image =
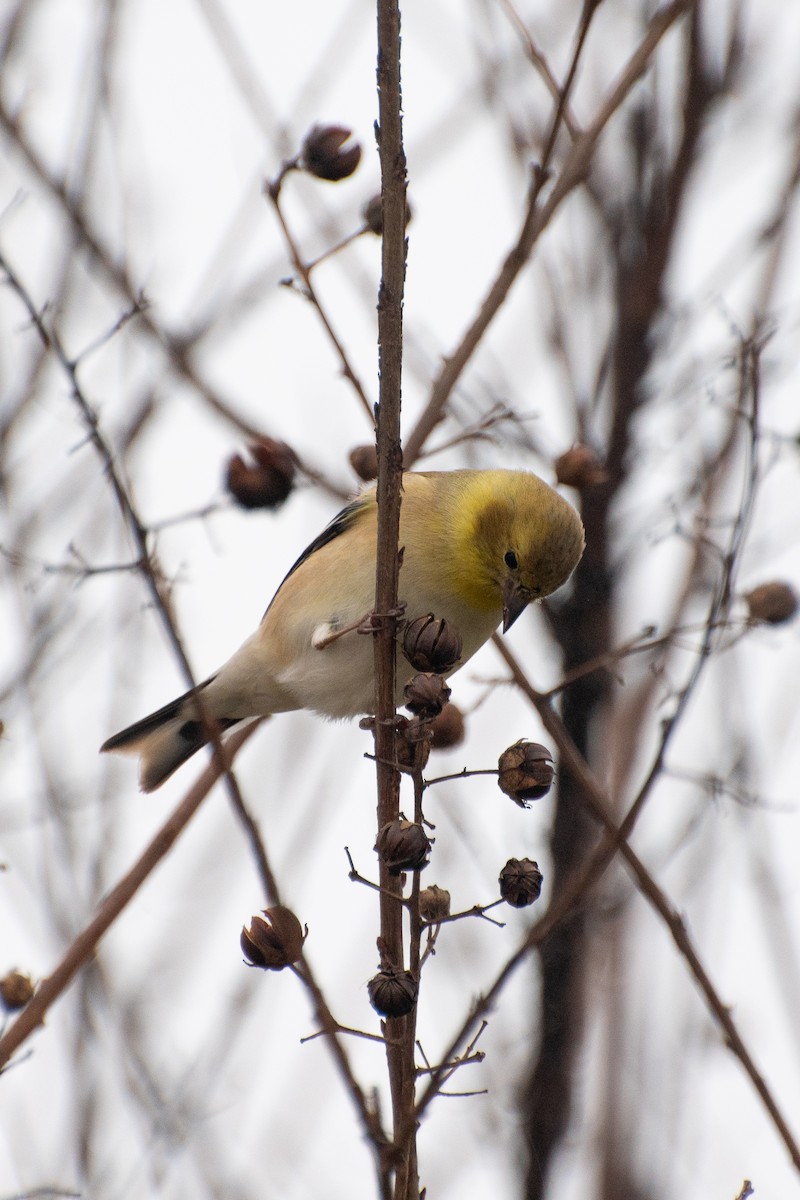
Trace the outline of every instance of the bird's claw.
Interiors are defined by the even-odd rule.
[[[373,611],[367,614],[357,623],[356,632],[363,634],[374,634],[379,632],[385,627],[385,623],[390,620],[401,621],[404,615],[406,607],[406,601],[401,601],[387,613],[383,614]]]

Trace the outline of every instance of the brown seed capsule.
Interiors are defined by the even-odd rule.
[[[16,1011],[24,1007],[31,999],[35,990],[32,978],[19,970],[13,969],[6,974],[0,981],[0,1001],[7,1010]]]
[[[527,801],[540,798],[547,794],[553,782],[554,774],[552,755],[545,746],[521,739],[501,754],[498,764],[498,782],[500,789],[522,807],[527,807]]]
[[[358,167],[362,153],[360,144],[356,141],[344,146],[352,136],[352,131],[348,128],[336,125],[314,125],[307,133],[301,149],[301,164],[304,169],[318,178],[330,181],[338,181],[352,175]]]
[[[591,487],[605,482],[609,479],[609,475],[594,450],[580,443],[563,454],[553,464],[558,483],[580,489]]]
[[[403,654],[418,672],[443,674],[452,669],[460,659],[464,642],[456,629],[442,618],[436,618],[432,613],[409,620],[406,624],[403,637]]]
[[[399,818],[386,824],[380,829],[375,847],[381,859],[387,866],[391,875],[398,875],[405,870],[420,870],[427,866],[431,847],[431,842],[421,824]]]
[[[465,736],[465,723],[463,714],[456,704],[448,702],[439,714],[428,724],[432,735],[431,748],[435,750],[453,748],[462,743]]]
[[[401,716],[397,719],[397,736],[395,744],[397,762],[399,766],[422,771],[427,763],[430,754],[431,736],[428,724],[421,722],[419,718],[407,719]]]
[[[799,603],[797,594],[791,586],[782,582],[770,582],[761,585],[748,592],[744,598],[747,604],[751,620],[772,624],[780,624],[790,620],[796,615]]]
[[[510,858],[499,875],[500,892],[501,898],[514,907],[521,908],[533,904],[540,895],[543,877],[536,862],[527,858],[520,859]]]
[[[376,235],[381,235],[383,231],[383,219],[381,194],[376,194],[370,198],[362,208],[362,214],[366,228]],[[406,201],[406,213],[405,226],[407,227],[412,218],[412,208],[407,198]]]
[[[419,909],[421,918],[425,921],[435,923],[450,915],[450,893],[434,884],[421,890],[419,896]]]
[[[418,982],[408,971],[391,968],[381,970],[371,979],[367,985],[370,1002],[373,1008],[380,1014],[387,1017],[402,1017],[411,1012],[417,1000]]]
[[[284,502],[292,490],[296,468],[296,461],[293,451],[284,443],[265,437],[248,445],[249,452],[255,462],[248,465],[238,454],[231,457],[227,465],[226,478],[227,490],[242,507],[250,509],[261,508],[276,508]]]
[[[351,466],[358,477],[365,482],[369,482],[377,478],[378,469],[377,464],[377,451],[374,444],[364,444],[356,447],[350,452],[349,459]]]
[[[433,717],[439,714],[449,699],[451,693],[449,688],[442,677],[436,674],[422,673],[416,675],[404,686],[404,705],[413,713],[422,717]]]
[[[278,905],[253,916],[249,927],[243,927],[240,938],[240,945],[249,964],[265,969],[279,970],[295,962],[300,958],[306,934],[295,914],[284,906]]]

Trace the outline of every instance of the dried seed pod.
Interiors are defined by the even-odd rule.
[[[555,460],[554,469],[558,483],[580,489],[585,489],[608,481],[609,475],[595,451],[587,445],[580,444],[573,447]]]
[[[285,906],[279,905],[265,910],[253,917],[249,927],[243,927],[240,938],[240,945],[249,964],[265,969],[279,970],[295,962],[300,958],[306,934],[295,914]]]
[[[797,594],[791,586],[785,583],[776,581],[763,584],[753,589],[744,596],[751,620],[771,624],[780,624],[791,620],[797,613],[799,601]]]
[[[451,900],[450,893],[434,884],[421,890],[419,896],[419,911],[423,920],[431,923],[438,922],[450,915],[450,904]]]
[[[465,734],[465,723],[463,714],[456,704],[448,702],[439,714],[428,725],[432,735],[431,749],[449,749],[461,744],[464,740]]]
[[[397,723],[397,736],[395,744],[397,762],[399,766],[420,771],[424,769],[429,757],[431,744],[431,735],[428,723],[423,724],[419,718],[408,719],[400,716]]]
[[[543,797],[550,789],[554,776],[553,760],[550,752],[545,746],[521,739],[501,754],[498,764],[498,782],[500,789],[522,807],[527,807],[527,801]]]
[[[404,629],[402,650],[406,658],[418,672],[443,674],[452,669],[461,658],[463,643],[460,633],[442,618],[436,618],[432,613],[409,620]]]
[[[355,141],[346,146],[353,133],[348,127],[334,125],[314,125],[307,133],[303,142],[301,152],[301,164],[306,171],[318,178],[330,181],[338,181],[352,175],[358,167],[362,153],[360,144]]]
[[[362,481],[369,482],[377,478],[378,469],[377,462],[377,451],[374,444],[364,444],[356,447],[350,452],[349,461],[355,473]]]
[[[404,1016],[411,1012],[417,1000],[418,982],[409,971],[393,968],[384,968],[373,977],[367,985],[370,1002],[373,1008],[381,1015],[395,1018]]]
[[[449,699],[451,692],[441,675],[426,673],[416,674],[404,687],[404,705],[414,714],[424,718],[437,716]]]
[[[536,862],[528,858],[519,859],[510,858],[499,875],[500,892],[501,898],[514,907],[521,908],[533,904],[540,895],[543,877]]]
[[[362,214],[366,228],[376,235],[381,235],[383,231],[382,199],[379,193],[370,198],[362,208]],[[406,213],[405,226],[407,227],[412,218],[412,208],[406,197]]]
[[[397,765],[402,768],[419,771],[425,770],[430,753],[430,740],[423,740],[412,742],[407,741],[401,737],[395,742]]]
[[[384,825],[379,831],[375,847],[381,859],[387,866],[391,875],[398,875],[405,870],[420,870],[427,866],[431,847],[431,842],[421,824],[399,818]]]
[[[24,1007],[33,996],[35,987],[31,977],[16,969],[12,969],[0,981],[0,1002],[9,1011],[16,1011]]]
[[[255,461],[248,465],[239,454],[232,456],[228,462],[226,472],[226,488],[240,506],[250,509],[278,507],[285,501],[293,488],[296,468],[295,454],[287,444],[265,437],[248,445],[249,453]]]

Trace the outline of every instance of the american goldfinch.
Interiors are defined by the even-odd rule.
[[[139,754],[141,790],[152,792],[207,741],[195,696],[201,692],[203,713],[223,730],[247,718],[306,708],[336,719],[371,712],[374,704],[373,639],[358,635],[358,627],[374,607],[378,501],[373,487],[342,510],[298,559],[281,584],[256,631],[217,673],[188,693],[107,740],[101,749]],[[583,525],[573,507],[534,474],[508,470],[459,470],[439,473],[407,473],[403,479],[399,542],[402,552],[398,594],[407,620],[429,613],[446,620],[464,639],[460,666],[473,656],[501,622],[505,633],[531,601],[542,598],[562,586],[577,565],[584,547]],[[398,702],[415,669],[399,655],[397,665]]]

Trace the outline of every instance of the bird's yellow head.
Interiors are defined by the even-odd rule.
[[[470,602],[483,609],[495,608],[502,604],[504,633],[530,603],[549,595],[566,582],[580,560],[584,547],[584,532],[580,518],[572,506],[535,475],[524,472],[499,470],[480,472],[464,472],[464,489],[460,503],[459,557],[465,560],[464,587],[471,589]]]

